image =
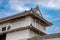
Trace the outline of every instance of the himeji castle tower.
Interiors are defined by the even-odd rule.
[[[31,9],[27,11],[25,10],[24,12],[20,13],[7,17],[3,19],[0,19],[0,40],[28,40],[32,38],[38,36],[42,36],[47,34],[45,33],[46,27],[47,27],[52,25],[53,24],[44,19],[38,7],[35,8],[31,8]]]

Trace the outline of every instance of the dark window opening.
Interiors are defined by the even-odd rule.
[[[2,34],[1,36],[0,34],[0,40],[6,40],[6,34]]]
[[[7,30],[9,30],[11,27],[12,26],[8,26]]]
[[[4,27],[3,26],[2,31],[6,31],[6,27]]]

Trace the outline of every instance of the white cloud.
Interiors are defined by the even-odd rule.
[[[0,7],[2,3],[2,0],[0,0]]]
[[[4,12],[0,12],[0,19],[6,17],[10,15],[8,14],[12,15],[10,13],[3,11]]]
[[[60,18],[54,18],[56,19],[52,19],[55,20],[60,20]]]
[[[12,10],[15,10],[20,12],[25,10],[29,10],[30,8],[25,6],[26,3],[31,3],[36,5],[39,4],[37,5],[42,5],[42,6],[51,8],[56,9],[60,9],[60,0],[9,0],[8,5],[10,6],[8,8]],[[48,20],[49,17],[47,17],[51,15],[49,15],[47,16],[46,14],[45,16]],[[2,2],[2,0],[0,0],[0,5]]]
[[[43,17],[50,22],[54,21],[52,20],[53,18],[54,17],[48,14],[42,13]]]
[[[3,18],[16,14],[16,11],[15,13],[11,13],[7,11],[0,11],[0,19]]]
[[[51,8],[56,9],[60,9],[60,0],[39,0],[36,2],[38,5],[42,5],[42,6]]]
[[[29,1],[17,0],[9,0],[10,9],[11,9],[19,11],[29,10],[29,7],[25,7],[24,4]]]
[[[47,18],[48,19],[54,18],[52,16],[47,14],[43,14],[43,17]]]
[[[37,5],[41,5],[45,7],[56,9],[60,9],[60,0],[9,0],[10,7],[15,9],[16,8],[16,9],[19,8],[21,6],[22,8],[23,6],[23,9],[27,9],[25,8],[24,8],[24,4],[27,3],[32,3]],[[17,5],[18,7],[16,7]],[[18,9],[18,10],[19,10],[20,9]],[[19,6],[18,6],[18,5],[19,5]]]

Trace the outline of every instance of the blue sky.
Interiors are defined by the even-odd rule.
[[[41,12],[44,18],[49,21],[53,23],[53,25],[49,27],[46,28],[46,33],[49,34],[56,33],[60,33],[60,0],[0,0],[0,18],[3,18],[16,14],[25,10],[29,10],[31,8],[35,8],[36,6],[37,5],[38,5]]]

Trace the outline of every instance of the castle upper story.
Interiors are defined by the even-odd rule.
[[[27,11],[25,9],[25,12],[19,13],[15,15],[10,16],[3,19],[0,19],[0,34],[5,33],[11,32],[16,30],[20,30],[21,28],[21,30],[27,28],[34,29],[35,31],[35,29],[39,31],[37,32],[42,32],[40,33],[45,34],[45,28],[53,24],[49,22],[43,18],[41,13],[38,7],[32,9],[31,7],[31,9]],[[31,28],[31,26],[32,26],[32,27]]]

